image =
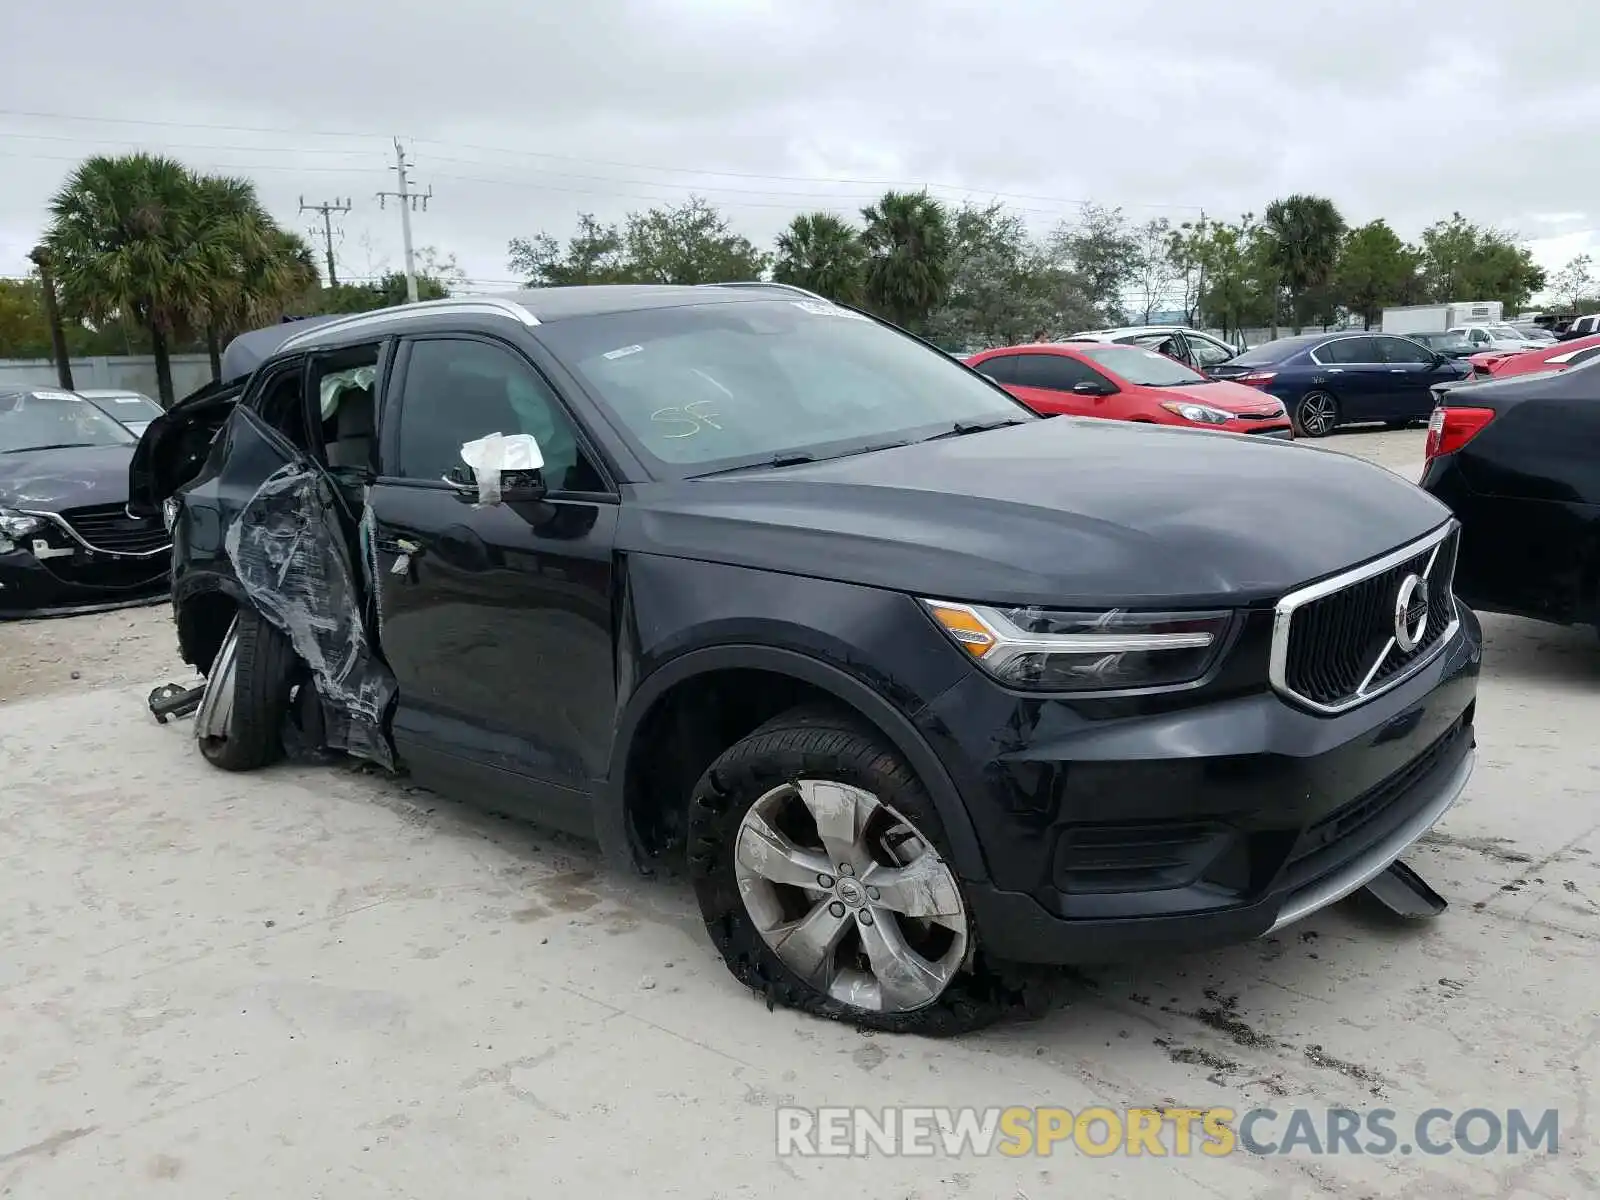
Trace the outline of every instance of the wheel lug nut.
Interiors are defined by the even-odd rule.
[[[870,900],[876,901],[880,899],[880,890],[874,887],[868,887],[867,893]]]
[[[842,918],[845,914],[846,910],[843,903],[836,901],[829,905],[829,911],[831,915],[837,918]]]
[[[818,885],[824,889],[833,889],[835,882],[831,876],[825,874],[818,874],[817,879]]]
[[[871,926],[874,922],[871,912],[863,910],[858,913],[858,919],[860,923],[865,926]]]
[[[849,876],[854,874],[853,867],[848,863],[840,863],[838,869],[840,875]]]

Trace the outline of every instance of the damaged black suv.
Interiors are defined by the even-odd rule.
[[[1441,504],[1385,470],[1336,453],[1229,434],[1035,416],[994,385],[931,347],[864,314],[779,285],[571,288],[426,303],[280,330],[246,380],[191,396],[151,426],[131,468],[135,509],[165,513],[174,538],[174,604],[182,655],[208,677],[195,728],[205,757],[231,771],[268,764],[292,738],[373,760],[434,788],[596,837],[611,856],[642,866],[669,854],[687,862],[712,940],[737,978],[776,1001],[879,1028],[944,1033],[970,1028],[1025,1000],[1014,964],[1084,961],[1261,936],[1380,879],[1461,794],[1473,762],[1479,626],[1452,594],[1457,528]]]

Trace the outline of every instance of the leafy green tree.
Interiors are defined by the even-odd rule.
[[[957,353],[979,347],[1016,344],[1044,334],[1074,332],[1092,323],[1093,309],[1079,279],[1055,262],[1029,234],[1021,218],[997,203],[985,206],[968,203],[954,212],[948,297],[927,321],[926,334],[937,344]]]
[[[312,298],[308,306],[310,314],[356,313],[403,305],[409,302],[404,272],[391,271],[377,280],[359,284],[342,284],[320,290],[320,294]],[[420,273],[416,276],[418,301],[442,299],[452,294],[444,282],[436,277]]]
[[[149,335],[162,405],[170,405],[174,398],[170,361],[171,342],[189,327],[191,317],[205,305],[215,266],[215,248],[197,234],[193,175],[177,160],[141,153],[115,157],[94,155],[79,165],[50,203],[51,222],[44,240],[55,262],[64,316],[101,324],[119,320],[141,328]]]
[[[725,217],[704,199],[692,197],[681,205],[629,214],[624,235],[627,275],[640,282],[689,285],[760,279],[769,267],[769,257],[743,236],[733,231]]]
[[[531,287],[562,286],[634,282],[626,258],[623,234],[618,226],[601,224],[591,213],[579,214],[577,231],[569,241],[564,254],[557,239],[543,232],[530,239],[517,238],[508,243],[509,269],[525,278]]]
[[[1331,316],[1327,287],[1335,272],[1346,226],[1343,217],[1330,199],[1313,195],[1297,194],[1270,203],[1263,215],[1261,234],[1265,262],[1286,294],[1290,316],[1297,333],[1316,316]]]
[[[1595,294],[1596,286],[1592,271],[1592,257],[1588,254],[1580,254],[1573,258],[1549,280],[1549,289],[1556,300],[1564,309],[1575,311]]]
[[[194,235],[209,255],[208,277],[189,314],[190,324],[203,331],[214,379],[221,379],[221,347],[231,335],[277,321],[317,278],[314,256],[304,239],[278,227],[258,200],[253,184],[246,180],[221,176],[197,176],[193,181]]]
[[[1246,213],[1235,223],[1211,221],[1180,226],[1184,242],[1182,253],[1194,263],[1196,323],[1214,325],[1230,336],[1249,326],[1269,324],[1274,318],[1276,285],[1271,278],[1263,242],[1253,214]]]
[[[945,301],[950,285],[951,224],[946,207],[925,191],[915,193],[888,191],[876,204],[861,210],[865,225],[862,238],[868,254],[866,281],[866,302],[880,315],[902,327],[916,331],[923,328],[931,314]]]
[[[1533,260],[1530,251],[1502,233],[1473,224],[1457,213],[1424,229],[1420,245],[1423,276],[1430,301],[1437,303],[1499,299],[1507,308],[1517,309],[1545,285],[1545,272]]]
[[[1056,260],[1073,271],[1081,278],[1101,321],[1119,325],[1126,317],[1125,294],[1133,286],[1138,273],[1141,255],[1138,237],[1129,230],[1122,210],[1090,203],[1083,205],[1077,223],[1062,222],[1051,235],[1051,253]]]
[[[1379,322],[1384,306],[1414,302],[1419,284],[1420,265],[1416,252],[1405,245],[1384,220],[1378,219],[1350,231],[1346,234],[1332,283],[1337,300],[1351,311],[1362,316],[1365,329]]]
[[[777,238],[777,253],[773,267],[773,280],[798,286],[843,303],[859,304],[863,298],[866,278],[867,254],[858,231],[846,221],[831,213],[815,212],[796,216]]]

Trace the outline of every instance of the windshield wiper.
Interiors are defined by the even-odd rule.
[[[802,452],[781,453],[760,461],[742,464],[697,474],[690,477],[698,479],[757,469],[783,467],[816,462],[814,454]]]
[[[1022,418],[1005,418],[989,422],[957,422],[950,428],[922,440],[934,440],[983,432],[1026,423]]]
[[[97,443],[61,443],[20,447],[4,450],[3,453],[19,453],[43,450],[49,450],[65,448],[93,448]]]

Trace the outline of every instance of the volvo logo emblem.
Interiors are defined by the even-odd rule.
[[[1430,600],[1427,582],[1420,575],[1410,574],[1403,580],[1397,592],[1394,614],[1394,637],[1397,648],[1405,654],[1415,650],[1425,636],[1428,624]]]

